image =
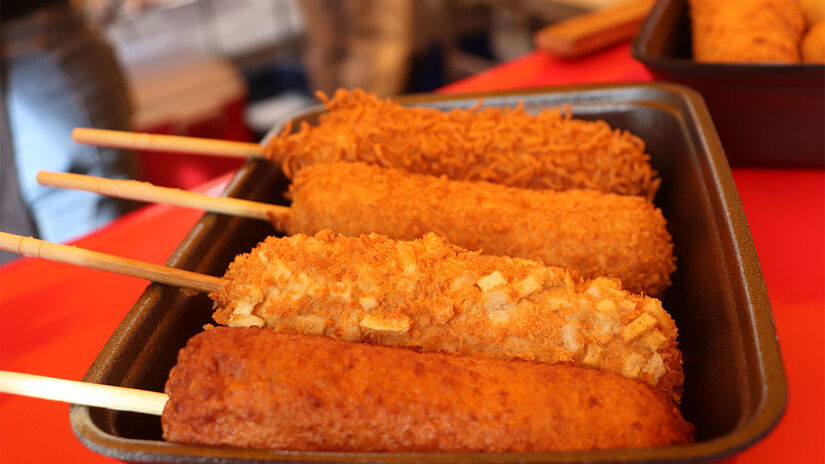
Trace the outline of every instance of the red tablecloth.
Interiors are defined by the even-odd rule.
[[[774,312],[790,389],[787,411],[777,427],[759,443],[726,461],[740,463],[825,462],[825,315],[825,170],[734,169],[734,175],[752,231]],[[42,260],[21,259],[0,268],[0,369],[10,370],[79,380],[123,316],[147,285],[146,281]],[[0,394],[0,462],[113,462],[86,449],[74,436],[69,426],[68,405]],[[628,46],[621,46],[578,62],[566,63],[537,52],[448,87],[443,91],[460,92],[591,82],[614,82],[650,79],[646,71],[629,56]],[[162,264],[201,214],[195,211],[154,205],[138,211],[78,242],[78,246]]]

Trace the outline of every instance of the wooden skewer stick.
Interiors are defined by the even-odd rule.
[[[116,180],[84,175],[42,171],[37,174],[37,180],[41,185],[87,191],[115,197],[148,202],[153,202],[200,209],[208,211],[270,221],[275,225],[286,225],[289,220],[290,209],[288,207],[234,198],[214,197],[199,193],[189,192],[183,190],[156,186],[149,183],[131,180]]]
[[[144,262],[70,246],[52,243],[33,238],[8,233],[0,231],[0,249],[20,254],[29,257],[38,257],[131,276],[148,279],[156,282],[195,289],[200,291],[209,292],[217,291],[225,285],[226,281],[222,278]]]
[[[655,4],[656,0],[628,0],[616,6],[575,17],[546,27],[538,31],[535,36],[535,42],[538,48],[544,49],[557,56],[569,59],[575,59],[633,37],[638,30],[640,25]]]
[[[223,140],[132,132],[83,128],[75,128],[72,132],[72,139],[76,142],[89,145],[106,146],[142,150],[181,152],[212,156],[248,158],[265,158],[265,146],[255,143],[227,141]]]
[[[0,392],[44,399],[105,408],[156,415],[161,415],[165,404],[168,400],[168,396],[162,393],[123,387],[89,383],[7,371],[0,371]]]

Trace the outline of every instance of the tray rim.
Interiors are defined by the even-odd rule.
[[[703,133],[706,144],[699,150],[705,153],[711,168],[708,172],[712,177],[709,181],[721,195],[714,207],[727,207],[731,217],[726,223],[738,260],[737,270],[742,276],[748,312],[753,323],[754,345],[759,361],[759,369],[766,382],[762,385],[763,397],[751,416],[728,433],[714,439],[687,445],[656,448],[562,452],[508,453],[372,453],[298,452],[188,446],[153,440],[122,438],[105,432],[95,425],[88,406],[71,405],[70,420],[73,431],[85,446],[101,454],[134,462],[274,462],[431,462],[435,463],[480,462],[646,462],[650,461],[695,462],[728,457],[752,445],[769,433],[783,415],[787,401],[787,383],[770,303],[753,241],[726,157],[704,101],[697,91],[678,84],[641,82],[617,84],[592,84],[456,94],[419,94],[402,96],[394,99],[404,104],[529,96],[551,94],[588,94],[603,91],[653,89],[676,97],[682,102],[685,112],[681,116],[692,119],[695,124],[687,126]],[[139,305],[154,292],[160,291],[161,284],[151,284],[135,304],[107,342],[83,379],[92,382],[102,374],[106,354],[123,334],[124,325]],[[206,213],[187,235],[169,258],[167,265],[179,267],[183,251],[214,216]],[[223,194],[227,195],[239,182],[247,163],[232,179]],[[319,105],[293,116],[298,117],[318,110]],[[275,126],[264,140],[281,130]]]

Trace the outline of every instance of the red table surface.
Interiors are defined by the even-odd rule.
[[[825,170],[734,169],[734,176],[752,232],[773,308],[790,390],[786,413],[774,430],[760,442],[724,462],[738,463],[825,462],[825,314]],[[143,280],[37,259],[20,259],[0,268],[0,369],[80,380],[101,348],[148,283]],[[0,462],[114,462],[85,448],[71,432],[67,404],[0,394]],[[582,83],[636,81],[650,80],[649,74],[630,57],[627,44],[577,62],[562,62],[538,51],[443,89],[450,93]],[[126,216],[107,227],[77,242],[77,246],[162,264],[200,216],[200,212],[165,206],[150,206]]]

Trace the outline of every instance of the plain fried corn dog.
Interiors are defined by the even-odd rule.
[[[217,327],[195,336],[181,351],[164,389],[169,396],[162,415],[164,440],[187,444],[301,451],[374,452],[485,452],[579,450],[664,446],[691,442],[693,429],[667,397],[644,383],[592,369],[430,353],[341,342],[317,337],[271,333],[260,329]]]
[[[227,285],[210,295],[215,302],[214,321],[228,326],[260,326],[277,331],[331,336],[346,341],[364,341],[378,344],[507,359],[514,358],[547,363],[567,363],[596,368],[645,381],[678,399],[683,379],[676,325],[657,299],[625,292],[617,279],[601,278],[584,281],[562,268],[550,267],[525,259],[484,255],[459,248],[430,233],[416,241],[397,241],[375,234],[353,238],[322,231],[314,236],[298,235],[282,238],[269,237],[249,253],[237,256],[224,275]]]
[[[672,243],[662,212],[644,198],[583,190],[556,191],[520,189],[484,182],[464,182],[416,174],[359,163],[334,162],[315,165],[299,171],[290,187],[292,202],[286,229],[289,234],[313,234],[326,228],[351,237],[373,232],[395,239],[411,240],[431,231],[464,248],[490,254],[534,259],[549,265],[575,268],[586,278],[609,276],[620,278],[624,288],[632,292],[660,296],[670,284],[670,276],[675,268]]]
[[[545,110],[536,115],[527,114],[520,105],[514,109],[478,108],[445,112],[431,108],[405,107],[389,99],[383,100],[360,90],[348,91],[339,88],[331,99],[321,92],[317,94],[325,103],[328,112],[322,114],[316,127],[305,123],[293,134],[291,122],[279,136],[273,138],[265,149],[267,158],[280,163],[289,178],[308,165],[336,161],[358,161],[459,180],[482,180],[522,188],[564,190],[572,188],[598,190],[628,195],[640,195],[652,200],[661,181],[650,164],[643,141],[630,133],[612,129],[603,121],[588,121],[572,118],[569,111]]]
[[[218,327],[196,335],[178,353],[178,361],[169,374],[164,393],[45,377],[0,370],[0,392],[159,416],[165,440],[182,444],[299,451],[377,452],[481,452],[579,450],[664,446],[691,442],[693,428],[664,394],[641,382],[592,369],[439,354],[342,342],[320,337],[275,333],[255,328]]]

